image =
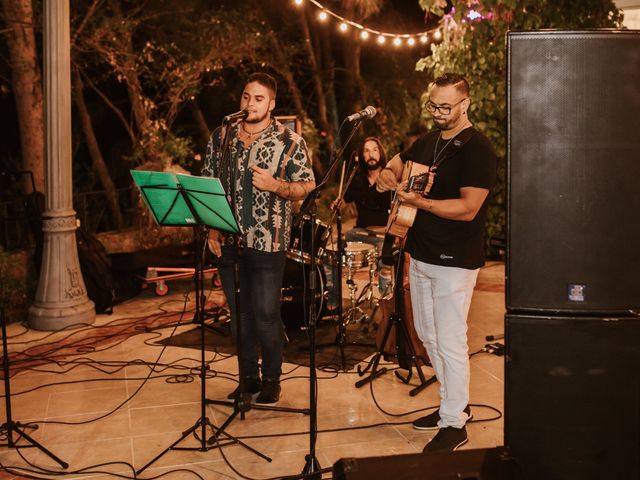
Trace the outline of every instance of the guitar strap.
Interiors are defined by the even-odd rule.
[[[432,187],[439,166],[446,160],[456,155],[462,148],[477,132],[474,127],[466,129],[459,133],[453,141],[445,147],[441,154],[441,158],[439,158],[430,166],[427,180],[427,184],[421,196],[427,197]]]
[[[429,168],[426,181],[426,185],[421,196],[427,197],[433,184],[438,167],[447,159],[456,155],[460,150],[478,131],[473,128],[467,128],[458,134],[443,150],[439,158]],[[381,252],[381,262],[386,265],[395,265],[393,247],[396,237],[388,233],[385,236]]]

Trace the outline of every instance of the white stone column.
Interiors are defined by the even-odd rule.
[[[44,2],[44,85],[46,148],[45,191],[46,201],[43,216],[44,247],[40,277],[35,300],[29,311],[29,324],[32,328],[44,330],[57,330],[76,324],[89,324],[95,321],[95,305],[88,297],[79,264],[75,237],[76,225],[76,213],[73,209],[72,198],[71,119],[70,34],[69,0],[48,0]]]

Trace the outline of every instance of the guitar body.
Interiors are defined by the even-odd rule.
[[[388,220],[386,231],[387,233],[400,238],[405,238],[409,229],[414,223],[417,212],[417,208],[409,205],[403,205],[398,196],[396,196],[393,201],[390,214]],[[425,165],[409,161],[406,162],[402,177],[402,181],[415,177],[424,176],[429,173],[429,167]],[[410,187],[409,190],[424,191],[424,187],[417,189]]]

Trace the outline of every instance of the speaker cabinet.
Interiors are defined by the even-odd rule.
[[[559,31],[513,32],[508,34],[508,225],[506,302],[509,311],[610,314],[623,314],[640,306],[640,193],[640,31],[607,31],[576,32]]]
[[[622,318],[520,316],[507,314],[506,318],[505,441],[517,466],[515,479],[574,480],[640,478],[640,330],[640,319]]]
[[[505,480],[510,479],[510,463],[508,453],[502,448],[461,450],[449,452],[436,452],[364,458],[342,458],[332,466],[333,480],[365,480],[382,479],[405,480],[452,480],[456,479],[473,480]]]

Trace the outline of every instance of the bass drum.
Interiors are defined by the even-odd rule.
[[[309,286],[309,275],[310,265],[287,258],[281,291],[281,314],[286,331],[305,330],[308,325],[308,312],[311,299],[311,294]],[[321,318],[325,306],[324,295],[326,284],[326,277],[323,269],[321,265],[316,265],[315,269],[316,281],[316,311],[317,319]]]

